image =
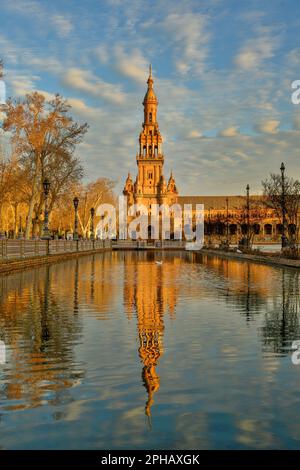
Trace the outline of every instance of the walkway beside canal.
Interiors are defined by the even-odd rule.
[[[247,254],[234,251],[224,251],[219,249],[201,248],[203,249],[191,251],[195,253],[202,254],[215,255],[221,257],[234,259],[242,261],[255,262],[276,266],[286,266],[296,268],[300,268],[300,260],[295,260],[282,257],[280,251],[273,253],[263,253],[265,252]],[[124,240],[117,240],[112,242],[112,250],[154,250],[158,251],[169,250],[186,250],[186,242],[181,240],[151,241],[153,242],[146,241]]]
[[[232,251],[224,251],[216,249],[203,248],[198,253],[210,255],[215,255],[219,257],[234,259],[242,261],[248,261],[271,265],[274,266],[279,266],[296,268],[300,268],[300,260],[295,260],[282,257],[280,253],[264,254],[266,253],[257,253],[253,254],[239,253]]]
[[[70,240],[17,240],[5,239],[0,241],[0,273],[9,272],[16,270],[20,270],[54,262],[63,261],[68,258],[74,257],[111,250],[111,244],[110,240],[80,240],[76,241]]]
[[[0,240],[0,273],[10,272],[16,270],[21,270],[32,267],[49,263],[63,261],[68,258],[112,250],[151,250],[159,251],[170,250],[179,250],[184,251],[186,246],[185,241],[155,241],[151,242],[145,241],[121,240],[114,241],[106,240],[80,240],[76,241],[70,240],[6,240]],[[295,268],[300,268],[300,260],[294,260],[282,257],[280,253],[253,253],[249,254],[239,253],[232,251],[223,251],[219,249],[203,248],[192,253],[207,255],[212,255],[229,259],[235,259],[240,261],[253,262],[277,266],[285,266]]]

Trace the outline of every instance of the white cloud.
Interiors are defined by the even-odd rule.
[[[300,114],[295,114],[293,118],[293,128],[296,130],[300,130]]]
[[[35,82],[40,78],[36,76],[31,76],[19,75],[17,76],[11,80],[10,85],[12,88],[13,92],[13,96],[17,97],[26,95],[27,94],[31,92],[35,89]]]
[[[255,129],[259,132],[267,134],[277,134],[279,129],[280,121],[273,119],[269,120],[267,120],[256,125]]]
[[[94,51],[95,56],[97,57],[100,62],[100,63],[104,64],[108,63],[109,59],[109,54],[108,47],[104,44],[96,47]]]
[[[126,94],[121,89],[120,85],[108,83],[96,76],[91,72],[87,70],[83,70],[75,67],[68,70],[64,75],[62,79],[63,84],[66,86],[102,99],[111,103],[118,104],[124,104],[126,98]]]
[[[265,59],[269,59],[273,57],[274,45],[272,40],[265,40],[262,38],[249,41],[247,45],[243,48],[241,50],[235,58],[235,62],[238,67],[245,70],[249,70],[257,68],[262,64]]]
[[[15,0],[12,2],[5,2],[4,8],[16,14],[24,16],[29,16],[44,30],[54,29],[59,37],[64,38],[68,36],[73,29],[73,25],[70,19],[65,16],[58,14],[51,14],[48,8],[40,2],[32,0],[26,0],[26,2],[22,0]]]
[[[33,0],[28,0],[25,2],[22,0],[15,0],[12,2],[4,2],[4,3],[3,7],[8,10],[13,12],[14,14],[27,15],[31,15],[38,16],[42,14],[42,10],[41,7],[38,2],[37,2]]]
[[[146,79],[147,75],[147,69],[149,64],[140,50],[136,49],[132,50],[129,54],[125,54],[123,46],[116,46],[114,51],[115,61],[115,66],[118,71],[123,75],[133,79],[139,82],[144,83]]]
[[[288,54],[287,58],[287,62],[291,65],[293,65],[299,67],[300,63],[300,48],[293,48]]]
[[[44,71],[49,72],[53,74],[62,73],[64,69],[64,66],[57,59],[53,57],[39,56],[34,56],[30,51],[26,51],[26,53],[23,57],[23,61],[24,65],[30,66],[31,68],[35,67],[34,68],[40,71]]]
[[[24,53],[24,52],[23,48],[18,47],[14,42],[9,40],[8,38],[1,34],[0,35],[0,45],[1,51],[6,51],[5,52],[5,55],[1,52],[1,58],[3,58],[3,54],[4,56],[6,61],[8,61],[14,64],[18,64],[18,57],[20,52]]]
[[[55,94],[47,92],[48,91],[42,90],[34,90],[37,92],[43,95],[46,100],[49,101],[54,99],[55,98]]]
[[[191,130],[190,132],[189,130],[187,137],[192,139],[196,139],[201,138],[203,137],[201,133],[202,132],[200,132],[196,130]]]
[[[263,65],[265,61],[273,58],[275,51],[279,44],[279,32],[275,33],[269,28],[265,27],[255,26],[255,37],[246,40],[245,44],[240,50],[236,56],[234,60],[237,67],[242,70],[247,71],[258,69]]]
[[[242,12],[240,16],[241,16],[242,19],[248,22],[253,24],[257,24],[259,22],[264,18],[266,13],[262,11],[258,10],[248,10],[247,8],[247,11]]]
[[[81,116],[86,116],[90,117],[94,116],[98,116],[101,114],[101,110],[98,108],[94,108],[87,105],[83,100],[75,98],[68,98],[68,102],[71,106],[72,107],[71,112],[75,111],[74,112],[78,115]]]
[[[184,75],[192,72],[199,73],[203,73],[205,66],[205,61],[207,57],[207,48],[209,37],[207,26],[207,17],[199,13],[185,13],[183,14],[171,13],[159,24],[159,28],[168,33],[172,44],[174,44],[175,50],[174,58],[176,67],[178,72]]]
[[[224,137],[234,137],[238,135],[239,134],[238,129],[237,127],[229,127],[219,132],[219,136]]]
[[[63,38],[68,36],[71,32],[73,30],[73,26],[70,20],[65,17],[61,15],[54,15],[51,17],[51,21],[55,28],[59,36]]]

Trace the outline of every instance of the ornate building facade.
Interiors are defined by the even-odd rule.
[[[231,244],[238,244],[241,239],[247,234],[247,223],[246,196],[182,196],[178,198],[178,202],[182,207],[186,204],[190,204],[194,207],[198,204],[203,204],[205,221],[204,226],[205,237],[206,243],[218,244],[227,241]],[[276,213],[274,209],[266,207],[263,196],[253,195],[249,197],[249,219],[251,238],[254,243],[268,243],[272,244],[281,243],[282,229],[282,225],[281,220]],[[290,234],[294,233],[296,227],[292,224],[286,224],[286,230]]]
[[[164,156],[162,146],[163,140],[159,128],[157,117],[158,101],[153,86],[154,81],[152,75],[151,65],[147,82],[148,87],[143,101],[144,111],[144,119],[139,137],[139,147],[136,159],[138,169],[136,178],[134,182],[129,172],[127,177],[123,193],[127,198],[128,206],[135,204],[142,204],[148,208],[149,220],[150,224],[151,204],[165,204],[169,206],[179,204],[183,209],[185,204],[192,204],[194,213],[197,204],[204,204],[205,230],[206,239],[213,243],[225,242],[237,245],[247,232],[246,207],[245,197],[241,196],[179,196],[175,180],[172,171],[167,183],[164,174]],[[263,201],[263,197],[252,195],[250,199],[250,213],[249,220],[254,243],[281,243],[282,225],[280,219],[272,208],[267,208]],[[286,228],[291,234],[296,229],[294,224],[289,224]],[[149,232],[148,239],[152,237]]]
[[[141,132],[139,136],[139,150],[136,156],[138,171],[134,184],[130,174],[128,174],[123,193],[127,198],[129,206],[133,204],[143,204],[151,210],[151,204],[166,204],[171,205],[177,202],[178,192],[172,172],[167,183],[163,172],[164,162],[164,156],[162,148],[163,139],[160,133],[157,116],[158,101],[153,86],[153,80],[151,67],[150,65],[149,76],[147,81],[148,87],[143,101],[144,111],[144,119]]]

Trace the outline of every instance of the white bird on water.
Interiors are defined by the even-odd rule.
[[[162,265],[163,263],[163,261],[156,261],[154,262],[158,265]]]

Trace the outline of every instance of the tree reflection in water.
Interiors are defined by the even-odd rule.
[[[300,275],[299,271],[291,269],[282,269],[281,274],[281,287],[277,295],[273,297],[273,304],[271,310],[265,313],[264,325],[261,330],[263,342],[263,351],[276,353],[282,355],[290,354],[291,343],[295,340],[300,338],[299,314],[300,306],[300,296],[299,292],[300,286]]]
[[[65,308],[72,298],[66,299],[57,296],[54,288],[53,281],[55,274],[54,266],[47,266],[33,270],[1,277],[1,306],[0,327],[3,339],[9,347],[9,377],[1,391],[1,397],[9,400],[6,409],[18,409],[35,407],[41,405],[45,402],[55,404],[72,400],[67,390],[84,377],[84,371],[75,365],[72,345],[76,336],[80,333],[82,326],[78,316],[67,314]],[[73,291],[74,305],[74,315],[76,312],[75,301],[78,288],[76,278],[78,274],[78,264],[75,263],[73,287],[71,274],[68,279],[68,290]]]

